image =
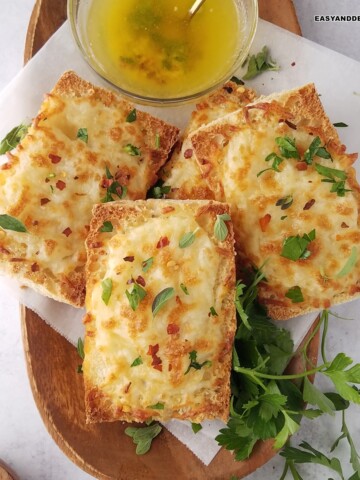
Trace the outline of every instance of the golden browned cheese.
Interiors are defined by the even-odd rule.
[[[8,162],[0,168],[0,213],[16,217],[26,226],[28,233],[0,230],[0,272],[16,277],[23,283],[52,298],[77,306],[83,305],[85,289],[84,269],[86,257],[84,242],[88,232],[92,206],[104,199],[113,182],[119,188],[110,195],[115,199],[124,194],[126,198],[133,199],[145,198],[147,190],[157,179],[157,172],[164,163],[178,135],[178,129],[138,110],[135,122],[127,122],[127,116],[135,107],[113,93],[94,86],[80,78],[74,72],[67,72],[60,79],[50,94],[46,96],[38,114],[20,145],[8,157]],[[88,141],[78,138],[79,129],[87,129]]]
[[[201,171],[216,200],[227,202],[231,205],[239,267],[262,267],[267,281],[260,284],[259,298],[274,319],[284,319],[353,299],[360,295],[360,271],[359,250],[360,240],[359,217],[360,193],[352,165],[358,155],[347,154],[323,109],[313,84],[298,89],[263,98],[200,129],[191,137],[192,143]],[[285,158],[277,141],[287,137],[296,147],[300,158]],[[323,150],[312,156],[306,163],[306,152],[317,137]],[[286,248],[294,251],[294,244],[299,245],[300,238],[300,257],[289,258]],[[317,170],[322,167],[338,170],[333,177],[328,177]],[[280,163],[272,169],[274,155],[280,158]],[[333,158],[324,158],[324,148]],[[302,293],[294,298],[294,290]]]
[[[160,176],[166,185],[171,186],[171,191],[166,197],[176,199],[214,199],[213,193],[203,178],[202,174],[198,166],[189,136],[192,133],[202,126],[227,114],[238,109],[242,106],[253,101],[256,95],[254,91],[230,81],[196,105],[196,109],[192,113],[190,121],[183,135],[182,140],[176,147],[170,159],[161,170]]]
[[[151,200],[131,202],[122,201],[94,206],[90,233],[86,242],[88,257],[87,265],[85,358],[83,366],[87,420],[91,422],[122,420],[141,422],[151,418],[164,420],[175,418],[199,422],[205,419],[221,418],[226,420],[229,413],[231,354],[236,324],[234,303],[235,283],[234,240],[231,222],[226,221],[228,231],[225,239],[218,240],[214,228],[217,216],[230,212],[227,205],[212,201]],[[170,293],[169,297],[154,310],[165,289]],[[183,244],[185,234],[193,238]]]

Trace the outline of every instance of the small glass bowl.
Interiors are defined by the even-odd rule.
[[[72,31],[75,40],[84,58],[94,71],[108,83],[110,87],[114,88],[134,102],[147,105],[166,106],[174,106],[191,102],[200,97],[207,95],[227,81],[239,69],[246,59],[248,54],[256,31],[258,19],[258,0],[233,0],[238,11],[238,14],[242,16],[241,27],[241,41],[236,46],[232,62],[227,69],[221,76],[217,76],[208,82],[206,89],[202,86],[183,95],[157,95],[145,94],[125,86],[123,80],[120,76],[116,78],[104,70],[102,59],[95,55],[91,47],[91,43],[87,37],[86,30],[86,25],[88,12],[93,0],[68,0],[67,9]]]

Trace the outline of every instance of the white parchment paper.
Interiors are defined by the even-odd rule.
[[[360,152],[360,63],[295,35],[264,21],[260,21],[252,49],[253,54],[257,52],[266,44],[270,49],[271,55],[281,67],[280,72],[267,72],[248,83],[261,94],[267,94],[296,87],[314,81],[326,111],[333,122],[344,122],[350,126],[340,131],[341,139],[347,146],[349,152]],[[31,118],[37,113],[44,94],[50,91],[63,72],[72,69],[88,80],[96,84],[107,86],[83,60],[71,35],[69,23],[67,21],[31,61],[23,69],[0,95],[0,139],[16,125],[25,120]],[[81,321],[84,311],[53,301],[38,294],[27,288],[20,288],[14,281],[0,277],[0,295],[14,295],[22,303],[33,310],[56,330],[75,345],[79,336],[83,338],[84,330]],[[220,448],[214,439],[223,424],[219,422],[204,422],[202,430],[194,435],[189,423],[174,420],[166,424],[167,428],[208,466]],[[139,107],[181,128],[186,125],[193,105],[168,108]],[[282,324],[291,331],[295,346],[299,345],[317,315],[313,314],[296,318]],[[355,165],[359,176],[359,161]]]

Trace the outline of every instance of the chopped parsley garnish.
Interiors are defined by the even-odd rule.
[[[344,171],[327,167],[317,163],[314,163],[315,168],[319,174],[326,177],[325,179],[322,179],[322,182],[327,182],[332,184],[330,191],[336,193],[340,197],[344,197],[346,192],[350,192],[351,190],[345,188],[345,182],[347,178],[347,174]]]
[[[1,214],[0,217],[0,227],[4,229],[4,230],[8,230],[25,233],[27,230],[23,223],[16,218],[8,215],[6,214]]]
[[[357,247],[353,246],[349,257],[342,269],[335,275],[335,278],[340,278],[348,274],[353,269],[357,262],[358,258],[358,254]]]
[[[199,432],[202,428],[202,425],[198,423],[193,423],[192,421],[191,426],[194,433],[195,434]]]
[[[158,149],[160,148],[161,144],[161,138],[159,133],[156,133],[155,138],[155,148]]]
[[[142,270],[143,272],[147,272],[151,267],[153,263],[154,259],[155,258],[151,257],[146,260],[142,262]]]
[[[272,71],[277,71],[281,68],[276,64],[276,62],[269,57],[269,50],[265,45],[260,52],[256,54],[251,56],[249,60],[247,72],[243,77],[244,80],[249,80],[255,77],[263,72],[271,70]]]
[[[276,136],[275,141],[279,148],[281,154],[284,158],[289,159],[289,158],[300,159],[300,155],[298,151],[295,143],[295,139],[287,136],[283,137],[277,137]]]
[[[314,138],[309,147],[305,152],[304,155],[304,161],[309,165],[311,165],[315,156],[317,156],[326,159],[330,159],[332,162],[332,158],[330,154],[323,145],[322,147],[321,144],[321,140],[318,136]]]
[[[231,220],[231,218],[229,214],[219,214],[221,215],[216,215],[216,219],[214,227],[214,234],[217,239],[221,241],[225,240],[228,234],[228,228],[225,222]]]
[[[188,289],[183,282],[182,284],[181,282],[180,287],[185,294],[185,295],[189,295],[189,293]]]
[[[125,430],[125,434],[132,437],[133,441],[136,445],[136,455],[142,455],[148,452],[151,446],[152,440],[162,431],[162,427],[157,423],[153,423],[155,424],[144,427],[127,427]]]
[[[81,337],[79,337],[77,343],[77,352],[81,359],[84,359],[85,355],[84,350],[84,345],[83,341]]]
[[[154,317],[165,304],[168,301],[174,296],[175,292],[174,288],[170,287],[163,289],[159,294],[158,293],[154,299],[152,306],[152,312]]]
[[[232,76],[230,80],[231,81],[238,85],[244,85],[244,82],[242,80],[235,76]]]
[[[301,288],[299,286],[296,286],[292,287],[286,292],[285,297],[289,298],[292,302],[293,303],[299,303],[304,301],[304,300]]]
[[[210,308],[210,313],[209,311],[210,316],[218,316],[218,315],[214,307],[212,305]]]
[[[340,128],[344,127],[348,127],[348,125],[346,123],[342,122],[337,122],[332,124],[334,125],[334,126],[339,128],[340,126]]]
[[[165,185],[163,180],[159,180],[148,192],[147,194],[147,198],[152,198],[159,199],[164,198],[166,194],[170,193],[171,189],[171,186]]]
[[[113,230],[113,226],[111,222],[109,221],[104,221],[102,226],[99,230],[99,232],[112,232]]]
[[[276,203],[275,205],[281,207],[281,210],[285,210],[289,208],[292,205],[293,201],[293,197],[292,195],[288,195],[284,197],[279,199]]]
[[[12,129],[4,138],[0,143],[0,156],[11,150],[15,148],[22,140],[25,136],[27,132],[30,125],[24,124],[20,124]]]
[[[105,304],[108,305],[110,298],[112,293],[113,283],[111,278],[107,278],[101,282],[102,290],[102,299]]]
[[[130,123],[134,122],[137,118],[137,112],[135,108],[129,112],[129,113],[126,118],[126,122]]]
[[[316,237],[316,232],[314,228],[309,234],[304,234],[301,238],[299,235],[293,236],[288,237],[284,239],[282,250],[280,255],[291,260],[295,261],[308,258],[311,254],[307,247]]]
[[[130,366],[131,367],[135,367],[140,365],[143,364],[143,361],[140,355],[139,357],[138,357],[134,360]]]
[[[196,232],[200,229],[198,227],[195,231],[186,233],[187,234],[183,235],[179,241],[179,247],[183,249],[193,244],[195,240],[196,236]]]
[[[85,143],[88,143],[88,132],[87,128],[80,128],[77,133],[77,138],[81,140]]]
[[[279,168],[278,168],[280,164],[284,161],[284,159],[278,156],[276,153],[273,152],[268,155],[267,156],[265,159],[266,162],[272,161],[272,163],[271,167],[269,167],[257,173],[257,177],[258,177],[264,173],[264,172],[272,170],[276,172],[280,172]]]
[[[212,364],[212,362],[208,360],[204,361],[203,363],[199,363],[197,360],[197,351],[194,350],[189,353],[189,357],[190,363],[187,369],[184,374],[184,375],[188,374],[191,368],[195,369],[196,370],[200,370],[202,367],[207,366],[211,366]]]
[[[106,179],[109,181],[104,183],[107,185],[106,196],[101,199],[101,203],[106,203],[110,202],[115,201],[115,198],[112,196],[115,195],[120,199],[122,199],[126,196],[127,192],[127,188],[126,186],[122,186],[115,180],[108,167],[109,166],[106,166],[105,171]]]
[[[147,406],[147,408],[149,408],[157,410],[163,410],[165,406],[164,403],[158,402],[156,404]]]
[[[145,298],[147,294],[146,290],[136,283],[135,284],[134,282],[132,291],[130,292],[126,289],[125,293],[127,297],[131,308],[135,311],[138,307],[140,302]]]
[[[140,156],[141,154],[141,152],[139,148],[131,144],[127,144],[127,145],[123,147],[124,152],[125,152],[132,156]]]

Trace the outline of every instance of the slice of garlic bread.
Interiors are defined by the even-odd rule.
[[[34,288],[43,294],[75,306],[83,306],[85,289],[84,269],[86,258],[84,242],[88,232],[92,208],[95,203],[111,201],[122,197],[132,199],[145,198],[147,190],[157,179],[157,172],[165,162],[178,134],[178,129],[145,113],[135,110],[133,106],[112,92],[94,86],[78,77],[74,72],[67,72],[60,79],[50,94],[46,95],[43,103],[26,136],[14,151],[9,154],[7,163],[3,164],[0,171],[0,214],[14,217],[25,225],[27,233],[4,229],[0,231],[0,272],[15,277],[23,284]]]

